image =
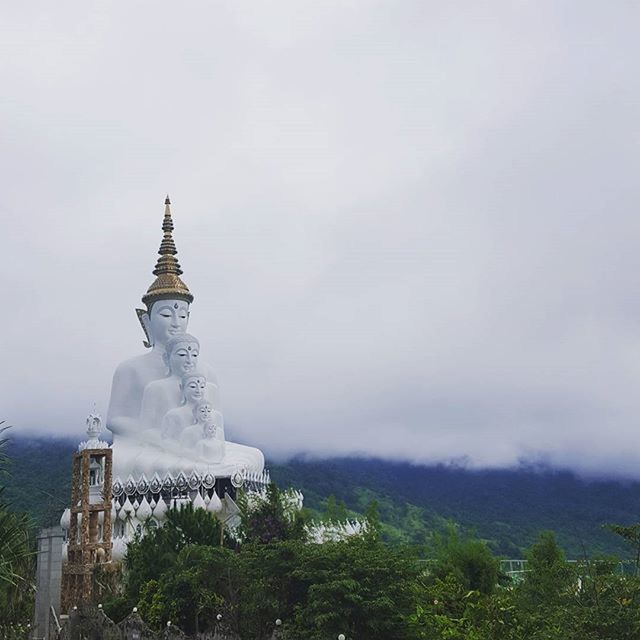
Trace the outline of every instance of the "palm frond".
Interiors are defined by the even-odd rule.
[[[22,571],[25,567],[25,561],[35,553],[31,549],[29,535],[29,518],[11,512],[0,505],[0,581],[14,585],[24,580]]]

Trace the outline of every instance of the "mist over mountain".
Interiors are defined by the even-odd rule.
[[[569,557],[576,558],[601,554],[629,555],[629,551],[619,539],[602,527],[607,523],[627,524],[638,520],[640,512],[640,482],[609,478],[583,478],[572,472],[531,465],[515,469],[471,470],[455,465],[428,466],[366,458],[297,459],[268,465],[273,480],[280,486],[295,486],[304,492],[306,506],[317,517],[323,517],[334,504],[343,515],[357,516],[364,514],[372,502],[376,500],[384,527],[384,535],[392,541],[426,544],[433,532],[442,530],[449,520],[486,540],[494,551],[506,557],[519,558],[541,530],[555,530]],[[12,462],[10,475],[4,479],[7,497],[15,509],[29,512],[40,527],[55,524],[69,501],[71,461],[78,442],[70,439],[12,437],[7,450]]]

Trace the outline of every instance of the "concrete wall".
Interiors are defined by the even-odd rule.
[[[40,531],[37,536],[37,562],[35,612],[33,638],[55,638],[55,629],[50,629],[50,606],[54,607],[56,614],[60,614],[60,604],[62,569],[62,547],[64,534],[61,527],[51,527]]]

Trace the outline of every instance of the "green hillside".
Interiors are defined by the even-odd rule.
[[[376,460],[336,459],[323,461],[295,460],[283,465],[271,465],[272,478],[279,484],[294,484],[304,492],[306,506],[321,510],[325,496],[332,495],[352,509],[362,512],[371,499],[378,500],[382,520],[387,526],[387,535],[408,542],[420,543],[445,521],[452,520],[486,540],[495,553],[512,558],[521,557],[523,550],[532,544],[541,530],[554,530],[569,557],[574,558],[604,554],[627,555],[630,551],[617,537],[601,526],[606,523],[630,523],[640,520],[640,483],[605,480],[585,480],[570,472],[528,468],[475,471],[443,466],[422,466]]]
[[[377,501],[386,539],[419,544],[427,542],[433,531],[441,529],[449,519],[487,540],[494,552],[510,558],[521,557],[523,549],[533,544],[539,530],[553,529],[569,557],[576,558],[601,554],[628,555],[628,550],[618,538],[601,527],[605,523],[630,523],[640,520],[640,483],[608,480],[585,480],[570,472],[528,468],[477,471],[441,466],[421,466],[377,460],[355,459],[306,460],[297,459],[283,464],[268,464],[273,480],[281,486],[295,486],[304,492],[306,506],[317,514],[340,516],[364,514],[372,501]],[[71,457],[76,443],[58,439],[27,439],[13,438],[7,451],[13,461],[10,477],[6,478],[7,496],[16,508],[30,513],[39,527],[56,523],[69,500]]]
[[[62,512],[69,502],[70,497],[72,453],[77,449],[77,442],[52,438],[24,439],[11,436],[6,451],[10,459],[9,474],[3,481],[5,488],[5,499],[12,504],[14,508],[25,511],[31,515],[38,527],[49,526],[58,522]]]

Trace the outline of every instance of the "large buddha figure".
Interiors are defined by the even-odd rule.
[[[177,251],[172,235],[173,227],[169,197],[166,198],[163,225],[163,238],[158,252],[160,256],[153,272],[156,278],[142,298],[145,309],[136,310],[147,339],[144,344],[150,351],[121,363],[114,373],[106,426],[114,433],[114,467],[118,474],[176,471],[196,468],[203,459],[195,450],[192,455],[183,447],[177,446],[177,434],[172,438],[163,437],[163,426],[166,415],[177,409],[185,402],[181,381],[185,374],[196,372],[204,378],[205,390],[204,397],[218,412],[219,404],[217,381],[210,367],[199,361],[199,342],[186,333],[193,296],[181,278],[182,271],[176,257]],[[230,448],[222,459],[216,462],[216,474],[232,473],[239,465],[258,472],[263,470],[264,458],[260,450],[229,442]]]
[[[169,197],[166,198],[163,225],[163,238],[158,252],[160,256],[153,273],[157,277],[141,300],[147,309],[136,310],[147,339],[144,344],[150,351],[121,363],[114,374],[107,418],[107,426],[115,436],[124,435],[136,437],[140,434],[139,418],[144,389],[149,382],[165,377],[167,373],[167,365],[165,361],[165,345],[170,338],[186,332],[189,316],[189,306],[194,297],[180,277],[182,271],[176,258],[177,250],[172,236],[173,228]],[[208,371],[207,376],[211,380],[212,372]]]

